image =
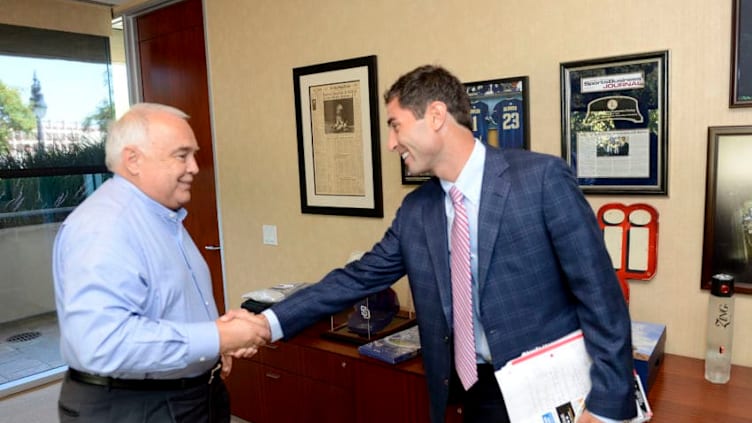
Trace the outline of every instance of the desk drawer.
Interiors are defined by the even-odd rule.
[[[299,374],[301,367],[300,350],[301,348],[292,344],[284,342],[277,342],[261,347],[258,352],[254,357],[255,361],[261,362],[266,365],[285,370],[292,373]]]
[[[307,348],[303,347],[301,350],[301,374],[307,377],[326,383],[344,388],[350,388],[353,382],[355,361],[352,358],[341,355],[312,348]]]

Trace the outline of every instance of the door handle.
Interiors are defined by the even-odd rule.
[[[217,251],[221,250],[221,246],[217,245],[207,245],[203,248],[208,251]]]

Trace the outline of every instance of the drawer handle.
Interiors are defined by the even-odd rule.
[[[281,377],[281,375],[280,374],[272,373],[266,373],[265,376],[272,379],[280,379]]]
[[[268,344],[263,346],[264,347],[272,350],[276,350],[278,349],[278,345],[271,344]]]

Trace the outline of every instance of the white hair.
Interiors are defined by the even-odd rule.
[[[188,115],[177,108],[161,104],[153,103],[137,103],[130,108],[120,119],[110,124],[107,139],[105,145],[105,164],[110,171],[114,172],[121,160],[121,152],[127,146],[132,145],[147,148],[150,140],[149,135],[149,116],[156,113],[167,113],[182,119],[188,119]]]

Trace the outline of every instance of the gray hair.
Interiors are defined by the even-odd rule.
[[[108,132],[108,136],[105,145],[105,163],[108,169],[113,172],[120,163],[122,150],[129,145],[135,145],[146,149],[150,140],[149,135],[149,116],[155,113],[167,113],[182,119],[188,119],[188,115],[179,109],[166,105],[154,103],[139,103],[134,105],[118,120],[110,124]]]

